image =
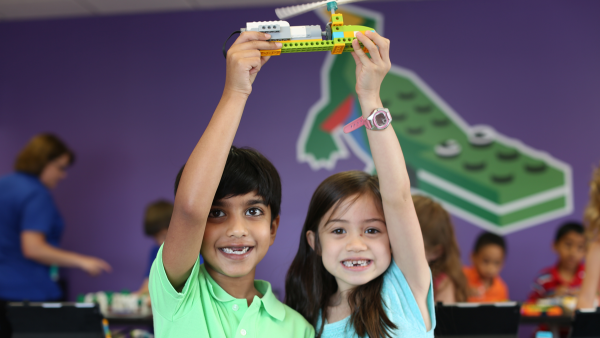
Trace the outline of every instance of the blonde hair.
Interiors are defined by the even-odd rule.
[[[587,234],[590,239],[593,239],[599,235],[600,231],[600,167],[594,168],[594,170],[590,184],[590,197],[589,202],[585,210],[584,215],[584,222],[587,227]]]
[[[65,154],[69,155],[69,165],[72,165],[75,159],[74,153],[66,146],[66,144],[55,135],[46,133],[34,136],[20,152],[15,162],[14,167],[16,171],[23,172],[37,176],[39,176],[46,166],[52,161]]]
[[[441,256],[429,264],[434,279],[441,273],[445,273],[455,286],[455,298],[457,302],[465,302],[467,299],[467,281],[462,269],[462,264],[460,258],[460,251],[455,237],[454,230],[450,217],[446,210],[439,204],[425,196],[414,195],[413,200],[418,219],[420,224],[425,245],[426,248],[432,248],[437,246],[441,246],[443,250]]]

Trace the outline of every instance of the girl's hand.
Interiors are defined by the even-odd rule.
[[[260,50],[264,50],[277,49],[281,48],[281,43],[271,42],[265,41],[270,38],[270,34],[249,31],[242,33],[227,52],[227,66],[225,88],[225,92],[241,93],[249,96],[252,89],[252,84],[261,68],[269,59],[269,56],[261,56]]]
[[[386,39],[375,32],[367,31],[366,36],[358,31],[356,34],[356,39],[351,43],[355,51],[351,53],[354,58],[356,63],[356,92],[360,100],[375,100],[379,101],[379,93],[382,82],[385,76],[391,68],[391,63],[389,55],[390,40]],[[364,51],[360,48],[359,41],[367,48],[371,57],[369,58]]]

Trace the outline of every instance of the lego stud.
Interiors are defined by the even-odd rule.
[[[464,168],[468,171],[474,171],[472,172],[484,170],[486,166],[486,163],[483,161],[466,161],[464,164]]]
[[[449,125],[450,124],[450,120],[448,118],[442,117],[440,118],[435,118],[432,120],[432,124],[437,127],[444,127]]]
[[[491,178],[494,183],[504,184],[509,183],[513,181],[514,177],[512,174],[506,173],[494,173],[496,174],[492,174]]]
[[[461,148],[460,144],[456,141],[452,139],[449,139],[437,145],[436,145],[434,149],[436,154],[441,157],[448,158],[454,157],[458,156],[461,152]]]
[[[469,136],[469,142],[473,145],[478,147],[482,147],[490,145],[494,142],[496,137],[495,132],[492,128],[485,126],[477,126],[473,127]]]
[[[525,166],[525,170],[530,173],[540,173],[546,170],[547,166],[545,162],[541,160],[534,159],[526,161]]]
[[[427,104],[423,105],[418,105],[414,107],[415,111],[418,113],[424,114],[429,113],[432,111],[433,107],[431,104]]]
[[[497,157],[502,161],[511,161],[515,160],[519,157],[519,153],[516,149],[512,148],[509,148],[501,146],[497,153]]]

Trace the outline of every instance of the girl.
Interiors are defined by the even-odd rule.
[[[424,244],[410,192],[410,184],[401,148],[393,128],[366,131],[378,177],[355,171],[338,173],[326,179],[316,190],[311,200],[302,232],[298,251],[286,277],[286,303],[301,314],[315,327],[316,337],[432,337],[435,323],[430,271],[425,257]],[[382,80],[391,67],[389,55],[389,41],[374,32],[367,32],[366,36],[360,33],[355,34],[357,38],[369,51],[371,59],[361,50],[357,41],[353,41],[357,83],[356,90],[364,119],[375,109],[382,106],[379,91]]]
[[[432,272],[434,293],[436,302],[442,302],[448,304],[467,301],[467,281],[462,269],[462,264],[460,258],[460,253],[455,236],[453,226],[448,213],[444,210],[442,206],[431,199],[423,196],[413,196],[413,200],[423,236],[427,261]]]
[[[585,211],[584,220],[588,228],[587,231],[590,242],[585,263],[585,273],[578,299],[577,308],[591,308],[598,305],[598,291],[600,288],[600,167],[595,170],[592,179],[590,193],[590,201]]]

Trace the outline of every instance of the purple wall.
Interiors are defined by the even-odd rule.
[[[77,162],[55,195],[67,223],[62,247],[107,259],[114,267],[113,274],[92,278],[77,270],[66,271],[71,283],[71,298],[84,291],[136,289],[142,281],[151,240],[143,236],[141,223],[144,206],[152,200],[172,197],[172,186],[177,169],[184,163],[207,123],[223,89],[225,68],[220,46],[229,33],[249,21],[274,19],[273,8],[0,23],[0,175],[10,172],[16,153],[32,135],[44,131],[58,133],[78,154]],[[595,1],[521,0],[484,1],[459,0],[447,1],[362,3],[363,7],[386,12],[385,35],[393,41],[392,63],[413,70],[470,124],[486,124],[570,164],[573,168],[575,213],[563,219],[579,219],[587,199],[587,184],[593,164],[600,160],[597,146],[600,123],[600,3]],[[309,199],[317,184],[332,173],[325,170],[314,172],[305,164],[296,163],[296,141],[309,107],[320,98],[319,73],[325,54],[311,53],[276,57],[261,71],[234,144],[253,146],[272,160],[281,173],[284,191],[281,226],[276,242],[258,269],[257,278],[269,280],[282,292],[284,275],[293,257]],[[562,219],[507,235],[509,254],[503,274],[514,299],[524,300],[536,271],[555,261],[550,247],[555,228]],[[459,219],[454,219],[465,262],[479,229]],[[336,171],[363,168],[357,158],[339,162]],[[316,15],[310,14],[291,20],[293,24],[321,24]],[[285,128],[264,128],[264,121],[273,119],[288,122]]]

